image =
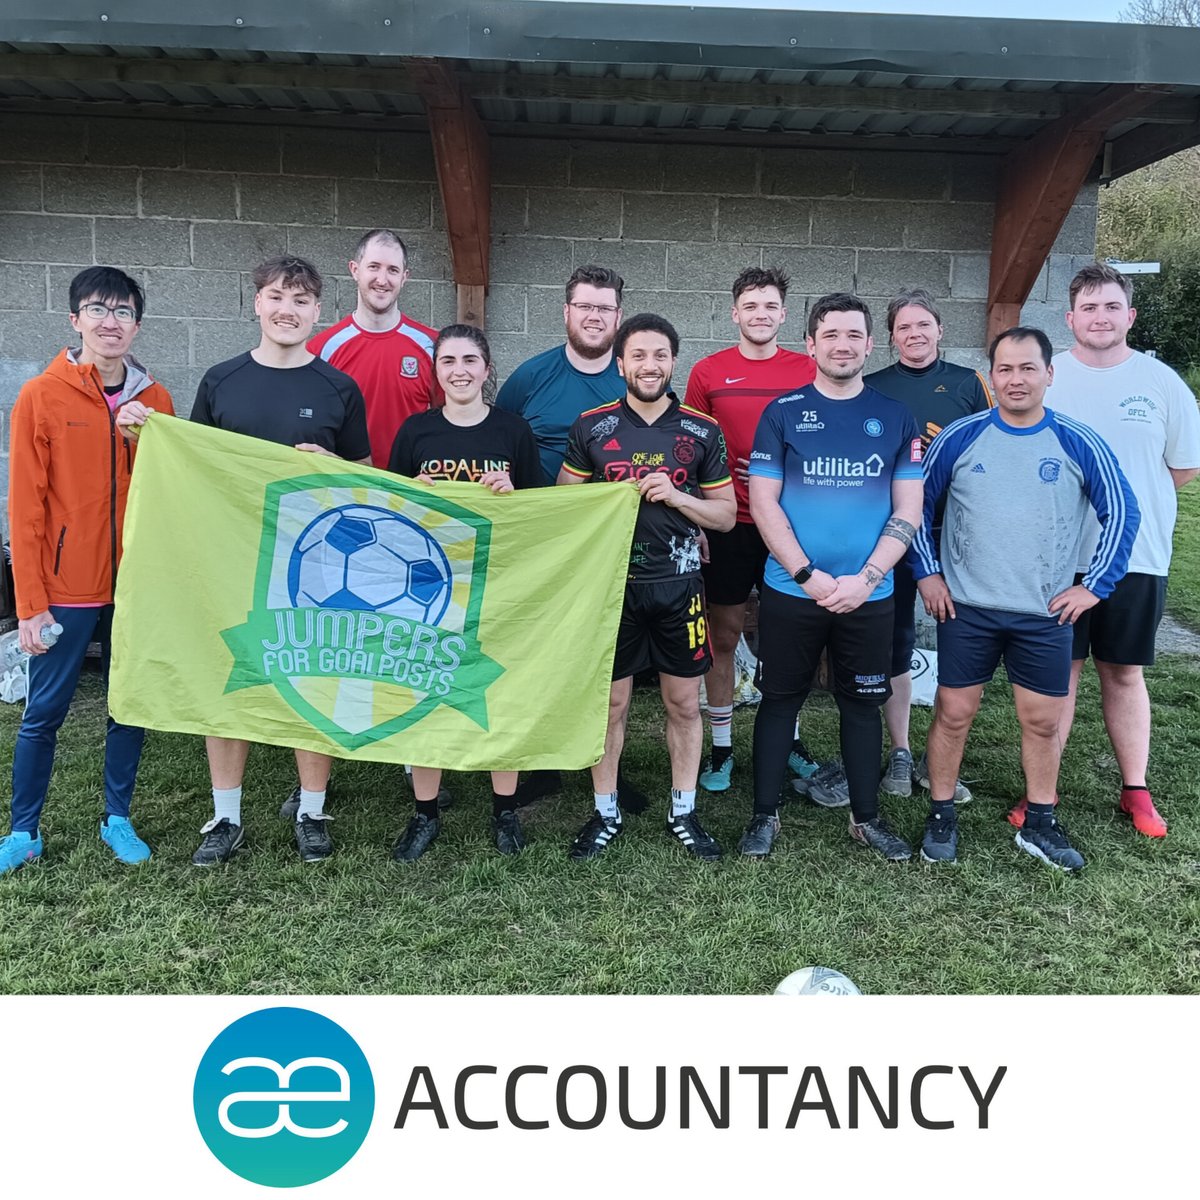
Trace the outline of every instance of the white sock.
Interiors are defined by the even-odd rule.
[[[596,811],[608,822],[614,824],[619,824],[621,819],[618,804],[618,796],[617,792],[609,793],[602,793],[594,792],[594,802]]]
[[[299,804],[296,818],[298,822],[303,816],[322,816],[326,793],[324,789],[317,791],[309,791],[301,788]]]
[[[794,726],[794,732],[793,741],[797,741],[800,740],[800,730],[798,714]]]
[[[214,822],[226,819],[233,825],[241,825],[241,808],[242,786],[229,789],[212,789],[212,793],[214,808]]]
[[[696,793],[695,789],[685,791],[677,789],[672,789],[671,794],[672,801],[671,810],[671,817],[677,818],[690,813],[695,810]]]
[[[708,714],[710,724],[712,745],[726,747],[731,746],[732,721],[733,705],[725,706],[709,706]]]

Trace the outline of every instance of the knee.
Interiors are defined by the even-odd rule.
[[[952,698],[948,700],[943,693],[938,693],[937,706],[933,723],[951,735],[962,735],[969,731],[974,719],[978,705],[965,698]]]
[[[1138,690],[1144,687],[1143,667],[1135,665],[1112,664],[1096,662],[1096,669],[1102,689],[1119,690]]]
[[[715,654],[729,656],[735,652],[741,636],[741,630],[710,624],[709,631],[712,648]]]
[[[698,696],[684,699],[664,699],[664,706],[668,722],[679,724],[699,723],[701,718]]]

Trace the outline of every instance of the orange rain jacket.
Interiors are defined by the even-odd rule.
[[[112,603],[121,548],[121,532],[135,449],[119,431],[94,366],[77,364],[77,350],[61,351],[44,372],[23,385],[11,415],[9,509],[13,570],[18,616],[25,620],[47,610],[51,604],[82,605]],[[171,395],[132,358],[126,357],[127,378],[121,404],[136,398],[147,407],[172,415]]]

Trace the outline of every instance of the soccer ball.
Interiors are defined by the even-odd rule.
[[[797,970],[781,981],[775,990],[775,995],[861,995],[860,990],[849,978],[837,971],[819,966],[813,966]]]
[[[291,603],[295,606],[376,612],[436,625],[450,602],[452,573],[446,555],[436,541],[418,524],[387,509],[362,505],[345,505],[322,514],[303,531],[292,550],[288,567],[288,587]]]

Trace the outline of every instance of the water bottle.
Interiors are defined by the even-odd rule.
[[[41,627],[40,636],[43,645],[49,648],[54,646],[64,631],[61,623],[55,623]]]

